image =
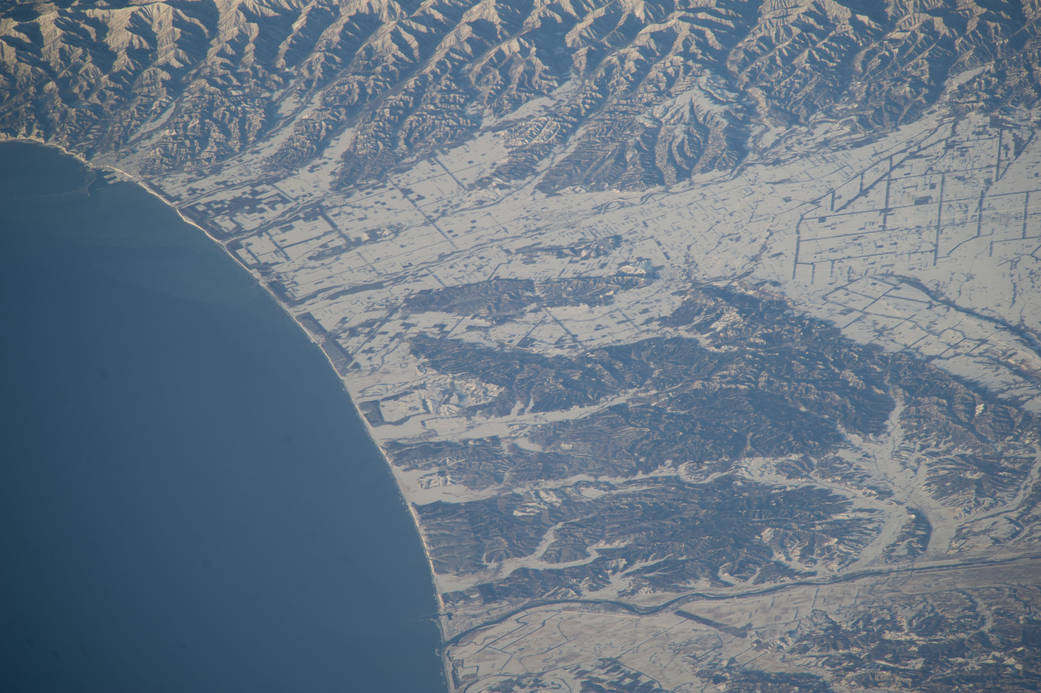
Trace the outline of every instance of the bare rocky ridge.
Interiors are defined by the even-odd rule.
[[[536,179],[539,189],[549,192],[576,185],[589,189],[640,188],[684,180],[697,171],[728,170],[760,153],[756,135],[763,130],[833,120],[848,134],[870,137],[914,120],[939,99],[955,76],[981,66],[985,71],[958,88],[954,101],[974,101],[982,92],[991,108],[1033,103],[1038,99],[1036,3],[927,3],[916,13],[917,2],[647,2],[393,2],[176,0],[168,2],[116,2],[13,5],[4,15],[1,33],[4,101],[0,121],[5,131],[64,143],[90,156],[134,146],[141,152],[140,171],[151,174],[215,165],[266,137],[280,140],[266,164],[274,174],[308,164],[338,136],[350,133],[340,157],[339,186],[379,179],[396,167],[462,141],[487,127],[504,132],[510,155],[491,172],[491,179]],[[551,99],[553,107],[538,115],[514,116],[521,106],[538,99]]]
[[[247,1],[76,2],[19,3],[0,10],[0,133],[44,140],[147,184],[222,245],[269,290],[327,354],[379,442],[415,515],[433,567],[452,686],[465,691],[916,690],[1036,690],[1040,676],[1038,562],[1041,558],[1041,171],[1041,60],[1037,2],[782,0],[757,2]]]

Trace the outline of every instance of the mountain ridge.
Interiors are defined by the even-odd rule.
[[[1041,674],[1034,633],[1041,631],[1041,596],[1036,577],[1041,469],[1041,324],[1039,79],[1038,2],[770,0],[764,2],[265,0],[80,3],[74,1],[7,8],[0,18],[0,134],[34,137],[141,181],[220,244],[266,288],[326,354],[387,459],[425,543],[441,603],[450,683],[458,690],[829,690],[972,689],[983,682],[1026,691]]]
[[[93,155],[129,146],[150,148],[141,172],[154,174],[185,167],[215,166],[262,139],[282,140],[267,164],[273,173],[307,164],[336,137],[351,129],[353,136],[340,156],[339,185],[348,186],[381,177],[390,169],[478,135],[488,115],[500,119],[534,99],[553,98],[552,111],[506,126],[517,145],[493,175],[507,180],[534,175],[550,152],[562,157],[539,175],[539,188],[549,193],[566,187],[639,189],[680,181],[699,171],[726,170],[747,159],[753,131],[806,125],[816,117],[845,123],[850,132],[878,133],[915,120],[961,72],[995,64],[956,89],[966,95],[990,83],[989,100],[1029,105],[1038,99],[1038,76],[1023,65],[1038,51],[1036,2],[1015,11],[975,3],[945,4],[913,16],[902,3],[873,4],[827,0],[796,3],[680,2],[532,3],[392,2],[218,2],[182,0],[157,3],[71,3],[61,12],[42,12],[30,21],[19,21],[11,14],[37,5],[16,5],[0,21],[3,102],[0,125],[10,136],[35,134]],[[997,81],[1003,70],[1021,77]]]

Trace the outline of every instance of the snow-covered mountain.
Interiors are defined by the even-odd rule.
[[[1041,119],[1041,5],[1035,0],[595,0],[425,0],[198,0],[83,2],[10,2],[0,9],[0,135],[46,141],[147,185],[217,241],[265,287],[322,348],[358,405],[414,513],[434,571],[452,685],[461,691],[743,691],[1036,690],[1041,674]]]

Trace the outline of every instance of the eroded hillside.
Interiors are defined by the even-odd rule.
[[[0,10],[0,132],[51,142],[148,185],[218,242],[276,297],[325,353],[358,404],[417,519],[434,571],[453,686],[466,691],[777,690],[1034,690],[1038,681],[1041,437],[1041,46],[1037,2],[800,0],[659,2],[176,1],[23,3]]]

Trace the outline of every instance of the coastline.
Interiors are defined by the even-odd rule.
[[[175,213],[182,222],[196,229],[223,251],[241,271],[245,271],[271,298],[278,307],[320,352],[342,388],[362,425],[369,440],[378,451],[387,471],[393,480],[400,500],[409,514],[424,554],[435,603],[438,609],[437,620],[440,642],[438,653],[442,663],[442,675],[448,693],[455,693],[451,665],[447,655],[447,638],[443,617],[445,606],[437,587],[430,549],[414,508],[409,502],[401,482],[385,450],[375,437],[373,428],[360,409],[350,391],[345,378],[337,371],[334,361],[323,346],[271,288],[257,274],[248,268],[217,238],[204,227],[184,214],[179,208],[145,180],[116,166],[98,164],[59,144],[33,136],[12,137],[0,134],[0,143],[16,143],[33,144],[56,150],[74,159],[90,170],[116,173],[122,180],[135,184]]]

